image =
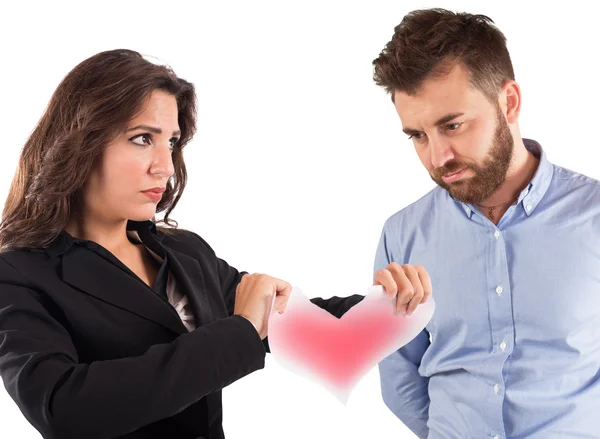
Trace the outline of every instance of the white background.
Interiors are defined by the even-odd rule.
[[[394,28],[411,9],[436,6],[489,15],[506,35],[518,82],[522,88],[521,134],[540,141],[552,162],[599,179],[598,156],[598,24],[590,2],[572,0],[557,7],[545,2],[541,10],[524,1],[388,1],[338,2],[316,1],[288,2],[184,2],[171,0],[167,2],[37,2],[15,2],[2,7],[0,28],[2,101],[1,111],[0,206],[7,194],[21,148],[59,82],[78,62],[102,50],[128,47],[172,65],[177,74],[196,84],[199,104],[199,133],[185,151],[190,183],[172,217],[204,237],[223,258],[236,268],[267,273],[290,281],[310,296],[349,295],[371,285],[373,258],[383,222],[393,213],[424,195],[433,185],[404,134],[389,97],[372,83],[372,63],[391,36]],[[265,369],[245,377],[224,390],[224,426],[227,438],[364,438],[393,439],[414,437],[381,402],[377,369],[372,370],[356,387],[346,407],[316,384],[285,371],[268,355]],[[0,389],[0,438],[40,438],[4,391]]]

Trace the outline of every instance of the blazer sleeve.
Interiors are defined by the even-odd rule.
[[[365,296],[356,294],[351,296],[343,297],[334,296],[327,299],[319,298],[315,298],[309,299],[312,303],[327,311],[331,314],[338,318],[340,318],[350,309],[364,299]]]
[[[233,316],[237,284],[238,285],[244,275],[249,273],[243,271],[241,272],[227,264],[227,262],[215,256],[217,263],[222,292],[229,314]],[[353,306],[360,302],[365,297],[361,295],[354,295],[347,297],[339,297],[335,296],[327,299],[319,298],[310,299],[312,303],[327,311],[338,318],[339,318]],[[214,252],[207,242],[194,232],[190,232],[198,239],[200,244],[209,248],[212,253]],[[268,337],[263,340],[265,351],[270,352]]]
[[[158,420],[177,414],[206,395],[219,390],[251,372],[264,367],[265,350],[258,335],[249,321],[239,316],[222,319],[181,335],[171,343],[154,345],[140,356],[93,362],[88,364],[79,362],[78,355],[68,332],[55,318],[44,294],[33,285],[2,257],[0,257],[0,375],[8,392],[29,422],[46,438],[55,439],[82,438],[93,439],[110,438],[126,434]]]

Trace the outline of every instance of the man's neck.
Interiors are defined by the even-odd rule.
[[[478,204],[478,208],[496,225],[513,202],[518,198],[520,193],[529,183],[533,177],[539,164],[539,159],[534,156],[526,149],[522,140],[515,144],[513,159],[505,180],[499,188],[489,197]],[[491,216],[489,210],[492,209]]]
[[[498,189],[489,197],[478,204],[482,206],[493,206],[504,203],[512,203],[518,197],[520,193],[532,179],[539,164],[539,159],[533,156],[525,147],[521,141],[519,146],[515,145],[514,155],[510,166],[507,172],[506,179]]]

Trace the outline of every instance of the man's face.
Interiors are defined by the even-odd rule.
[[[514,143],[508,124],[498,104],[492,105],[480,91],[473,88],[469,83],[468,71],[459,64],[448,75],[438,79],[429,79],[424,82],[416,95],[410,96],[397,90],[394,95],[395,105],[403,126],[403,131],[411,137],[418,155],[433,180],[459,201],[477,204],[481,203],[493,194],[503,183],[512,158]]]

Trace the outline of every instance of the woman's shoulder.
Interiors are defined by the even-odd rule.
[[[7,249],[1,252],[0,253],[0,261],[12,265],[28,264],[38,262],[43,262],[48,259],[46,249],[44,248],[21,248],[17,249]]]
[[[21,249],[11,249],[0,252],[0,283],[19,284],[28,284],[26,273],[38,273],[47,269],[47,265],[48,257],[43,249],[23,248]]]
[[[215,253],[211,246],[198,234],[190,230],[181,228],[166,228],[157,226],[156,229],[157,235],[161,240],[164,245],[179,251],[188,252],[196,252],[207,253],[213,256]]]

